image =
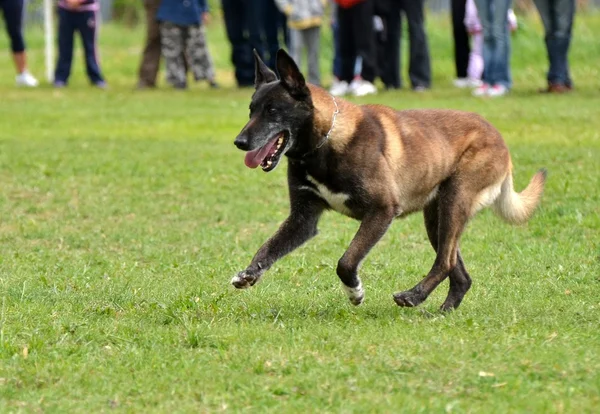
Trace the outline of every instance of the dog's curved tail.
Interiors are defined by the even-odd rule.
[[[501,186],[501,192],[494,202],[492,207],[496,214],[497,214],[506,221],[512,224],[522,224],[528,221],[533,214],[540,201],[543,192],[547,174],[546,169],[541,169],[534,175],[526,188],[519,193],[515,192],[513,184],[512,172],[507,175]]]

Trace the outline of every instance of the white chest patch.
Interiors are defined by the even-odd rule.
[[[349,195],[344,193],[335,193],[331,191],[323,184],[317,181],[313,176],[307,175],[307,179],[316,187],[316,191],[313,187],[302,187],[300,188],[312,191],[328,203],[329,206],[336,211],[342,214],[349,216],[351,215],[351,210],[346,206],[345,202],[349,199]]]

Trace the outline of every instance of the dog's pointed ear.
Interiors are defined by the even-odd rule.
[[[277,80],[276,74],[270,69],[266,65],[262,60],[256,49],[253,49],[255,60],[255,88],[257,88],[263,84],[271,82]]]
[[[278,49],[276,63],[281,83],[288,91],[292,96],[299,97],[308,96],[310,93],[303,75],[294,61],[283,49]]]

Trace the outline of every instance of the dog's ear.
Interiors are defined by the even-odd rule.
[[[281,83],[293,97],[301,97],[308,96],[310,92],[308,88],[304,77],[294,61],[283,49],[278,49],[276,63]]]
[[[255,88],[257,88],[263,84],[277,80],[276,74],[270,69],[266,65],[262,60],[256,49],[253,49],[255,60]]]

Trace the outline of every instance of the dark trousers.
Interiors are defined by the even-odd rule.
[[[276,54],[280,47],[279,39],[280,31],[283,35],[283,41],[289,49],[289,35],[287,27],[287,21],[286,17],[277,7],[274,0],[263,0],[264,4],[262,6],[263,13],[262,16],[262,25],[264,33],[265,49],[265,62],[271,69],[275,70],[276,66]]]
[[[576,4],[576,0],[533,0],[540,14],[545,30],[545,40],[549,62],[549,69],[547,75],[548,83],[561,84],[569,87],[573,87],[568,64],[568,52],[570,45],[572,34],[572,30]]]
[[[424,0],[401,0],[401,7],[406,17],[408,26],[409,36],[409,77],[413,88],[418,87],[424,87],[429,88],[431,85],[431,72],[430,59],[427,36],[425,32],[424,5]]]
[[[351,82],[354,76],[354,68],[357,55],[362,57],[362,70],[361,75],[366,81],[373,82],[376,74],[376,61],[375,38],[373,31],[373,0],[367,0],[349,8],[338,7],[338,31],[340,42],[341,74],[340,80],[348,82]]]
[[[235,76],[239,86],[253,86],[255,73],[254,66],[254,59],[252,51],[256,49],[260,56],[264,56],[264,49],[261,37],[261,24],[262,20],[260,14],[262,9],[249,1],[243,0],[222,0],[222,6],[226,29],[227,36],[232,48],[232,53],[231,60],[235,68]]]
[[[92,11],[69,11],[59,7],[58,48],[59,50],[58,61],[55,72],[55,82],[62,82],[67,83],[71,71],[74,43],[74,34],[76,30],[80,33],[84,49],[87,74],[91,82],[95,84],[104,82],[99,66],[97,56],[96,43],[97,23],[96,12]]]
[[[387,88],[397,89],[402,87],[402,82],[400,74],[400,45],[402,24],[400,10],[400,2],[397,0],[376,0],[375,5],[375,14],[381,18],[384,26],[383,31],[376,33],[378,75]]]
[[[158,21],[156,19],[156,14],[161,2],[160,0],[144,0],[144,6],[146,14],[146,41],[143,52],[139,70],[139,86],[144,86],[155,87],[157,76],[159,69],[161,54],[161,40]]]
[[[466,3],[466,0],[451,0],[451,12],[454,47],[454,55],[456,74],[456,78],[466,78],[470,52],[469,36],[464,23]]]
[[[0,10],[2,10],[6,29],[10,39],[11,49],[12,53],[22,53],[25,49],[25,45],[22,33],[22,25],[24,5],[24,0],[0,0]]]

